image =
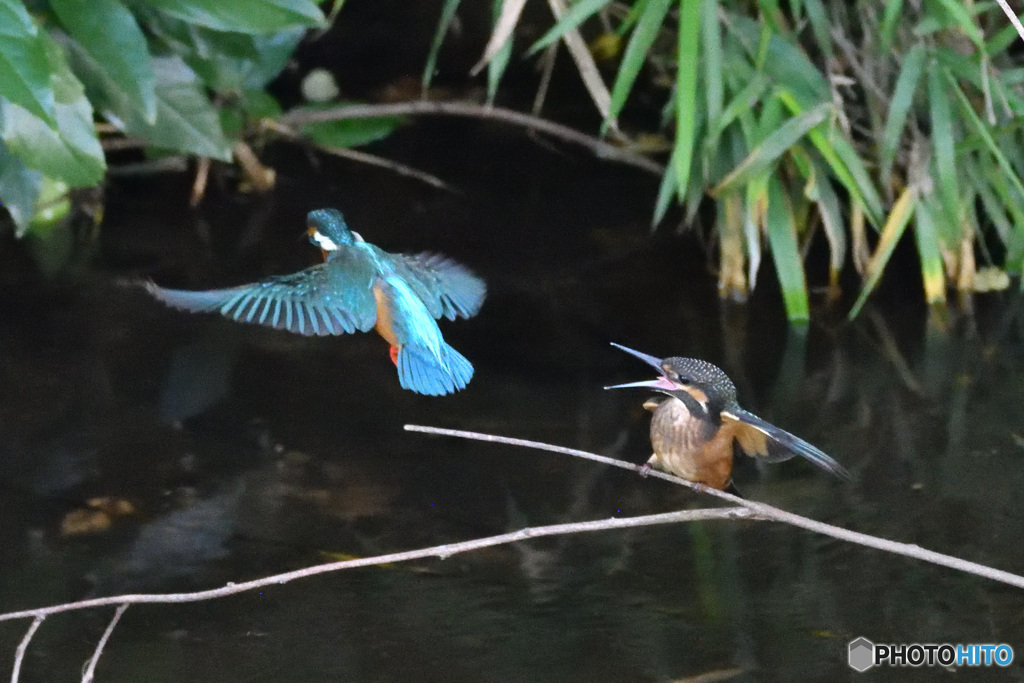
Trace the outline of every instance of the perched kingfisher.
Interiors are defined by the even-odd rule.
[[[324,262],[293,274],[273,277],[256,283],[225,289],[202,291],[164,289],[150,282],[145,286],[152,295],[173,308],[196,312],[216,312],[237,321],[261,324],[305,335],[335,335],[375,329],[391,346],[391,359],[396,364],[401,387],[425,395],[445,395],[464,388],[473,376],[472,363],[445,342],[434,319],[475,316],[487,292],[484,282],[459,264],[437,254],[391,254],[363,240],[361,236],[348,228],[340,210],[318,209],[307,214],[309,240],[323,251]]]
[[[799,455],[838,477],[849,479],[850,475],[841,465],[816,447],[744,410],[738,404],[734,384],[720,368],[703,360],[681,357],[657,358],[614,343],[612,345],[646,362],[662,374],[659,379],[610,386],[606,389],[637,387],[649,388],[664,394],[664,398],[647,400],[643,406],[653,412],[650,433],[654,453],[644,467],[654,467],[688,480],[723,490],[734,489],[731,484],[735,447],[748,456],[768,462],[778,462]]]

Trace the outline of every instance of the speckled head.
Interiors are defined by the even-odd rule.
[[[719,367],[702,360],[683,357],[669,357],[661,361],[661,367],[665,376],[677,389],[685,390],[701,402],[707,404],[715,404],[721,407],[731,406],[736,400],[736,390],[732,381]],[[698,392],[706,395],[702,401]]]
[[[353,244],[358,237],[347,226],[341,212],[335,209],[328,208],[315,210],[308,213],[307,218],[308,233],[311,242],[318,246],[325,252],[336,251],[339,247]]]
[[[612,386],[607,388],[619,388],[640,387],[652,389],[668,395],[677,397],[684,392],[698,402],[705,411],[712,405],[720,410],[736,402],[736,392],[734,384],[722,370],[713,364],[697,359],[681,357],[672,357],[660,359],[614,343],[612,345],[642,360],[660,372],[662,376],[655,380],[636,382]]]

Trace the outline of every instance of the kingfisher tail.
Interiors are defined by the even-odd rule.
[[[401,347],[398,352],[397,365],[401,387],[422,394],[435,396],[448,394],[464,388],[473,376],[473,367],[467,359],[446,343],[441,342],[440,356],[434,355],[424,347],[408,344]]]

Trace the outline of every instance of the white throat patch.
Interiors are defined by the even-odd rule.
[[[312,235],[313,239],[322,250],[330,252],[336,250],[340,247],[333,241],[318,230],[315,230]]]

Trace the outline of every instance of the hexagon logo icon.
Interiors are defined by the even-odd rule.
[[[862,636],[850,642],[848,648],[848,663],[850,667],[859,672],[863,672],[870,668],[874,665],[874,644]]]

